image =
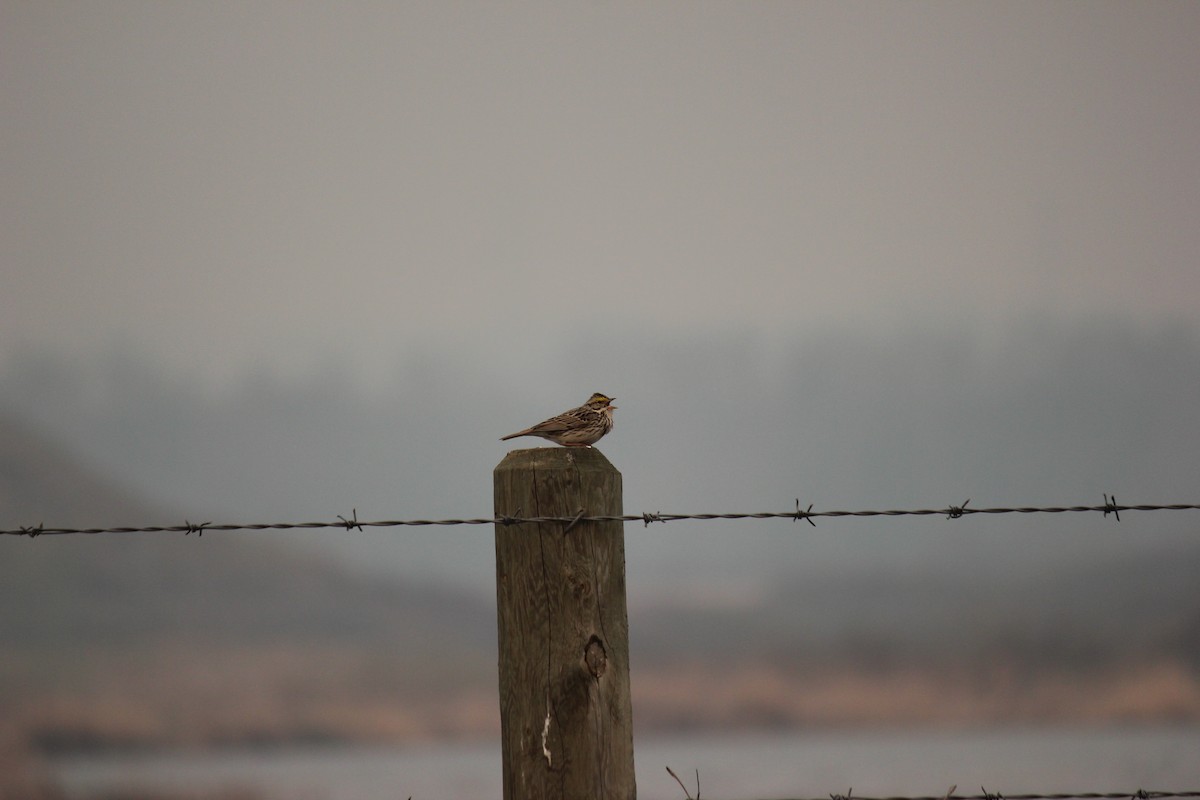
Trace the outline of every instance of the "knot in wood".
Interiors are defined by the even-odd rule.
[[[593,592],[591,583],[585,579],[580,579],[571,581],[572,595],[578,601],[584,601],[591,597]]]
[[[598,637],[592,636],[585,650],[585,661],[589,671],[594,679],[599,680],[605,673],[607,669],[607,654],[603,644]]]

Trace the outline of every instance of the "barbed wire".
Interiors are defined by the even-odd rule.
[[[363,530],[368,527],[379,528],[410,526],[516,525],[556,523],[566,525],[568,530],[581,522],[641,522],[645,525],[690,520],[789,519],[793,521],[806,521],[812,526],[818,518],[868,517],[943,516],[947,519],[960,519],[970,515],[1050,514],[1100,512],[1106,517],[1111,513],[1119,523],[1121,512],[1200,510],[1200,504],[1118,504],[1115,497],[1104,494],[1104,505],[1085,506],[1015,507],[969,508],[970,499],[959,505],[933,509],[849,510],[814,511],[812,503],[803,509],[797,497],[794,510],[778,512],[712,513],[667,513],[661,512],[621,515],[586,515],[584,508],[571,516],[522,516],[519,508],[514,514],[489,517],[431,520],[418,519],[359,521],[356,508],[349,518],[337,514],[337,521],[288,523],[284,522],[262,523],[193,523],[186,520],[180,525],[118,527],[48,527],[42,524],[0,531],[0,535],[37,537],[43,535],[131,533],[166,533],[179,532],[201,536],[207,531],[241,531],[323,529]]]
[[[979,795],[956,795],[957,785],[953,785],[944,794],[931,796],[895,796],[885,797],[855,796],[851,787],[846,794],[828,793],[828,800],[1157,800],[1161,798],[1200,798],[1200,791],[1151,791],[1139,789],[1133,792],[1085,792],[1005,794],[989,791],[981,786]],[[686,800],[700,800],[700,772],[695,770],[696,794],[694,799],[685,783],[671,767],[667,765],[666,770],[684,792]],[[823,798],[792,798],[789,800],[827,800]]]
[[[944,794],[931,796],[897,796],[883,797],[855,796],[851,787],[846,794],[831,793],[827,796],[828,800],[1157,800],[1161,798],[1200,798],[1200,791],[1151,791],[1139,789],[1133,792],[1082,792],[1005,794],[989,791],[981,786],[979,795],[955,795],[958,787],[954,784]],[[694,799],[689,789],[675,771],[668,765],[665,770],[680,786],[688,800],[700,800],[700,772],[695,770],[696,794]],[[826,800],[822,798],[792,798],[789,800]]]
[[[847,794],[831,793],[825,797],[815,798],[792,798],[788,800],[1156,800],[1160,798],[1200,798],[1200,791],[1152,791],[1139,789],[1134,792],[1093,792],[1006,794],[988,791],[981,787],[981,795],[959,795],[951,793],[936,796],[916,797],[899,796],[889,797],[873,797],[853,795],[852,790]]]
[[[854,794],[854,789],[850,789],[846,794],[832,793],[828,794],[828,800],[1157,800],[1161,798],[1200,798],[1200,792],[1175,792],[1171,790],[1149,792],[1145,789],[1139,789],[1134,792],[1076,792],[1016,794],[1004,794],[979,787],[980,794],[954,794],[959,787],[951,786],[945,794],[924,796],[888,796],[881,798]],[[667,774],[674,778],[688,800],[700,800],[700,770],[696,770],[696,795],[693,799],[690,791],[674,770],[667,766]],[[793,798],[789,800],[827,800],[827,798]]]

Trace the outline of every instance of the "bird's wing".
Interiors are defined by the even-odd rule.
[[[572,427],[574,423],[571,416],[564,414],[544,421],[528,429],[530,433],[552,433],[564,431]]]

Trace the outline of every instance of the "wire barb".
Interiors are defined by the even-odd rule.
[[[351,518],[347,519],[341,515],[337,515],[339,520],[343,523],[347,532],[355,528],[360,532],[363,532],[362,524],[358,521],[356,508],[353,508]]]
[[[644,527],[648,527],[651,522],[666,522],[667,520],[662,518],[662,513],[661,511],[652,513],[646,512],[641,515],[641,518],[644,523]]]
[[[522,508],[518,508],[514,515],[499,515],[495,520],[496,523],[506,527],[525,521],[521,519]]]
[[[1115,494],[1111,497],[1106,493],[1103,494],[1105,503],[1103,513],[1106,518],[1111,511],[1114,515],[1117,522],[1120,522],[1119,508],[1116,504]]]
[[[576,516],[566,526],[563,531],[564,534],[568,533],[583,517],[585,511],[583,507],[580,507]]]
[[[208,526],[212,525],[212,521],[196,524],[191,523],[185,519],[184,527],[185,535],[189,535],[194,532],[197,533],[198,538],[201,538],[204,531]]]
[[[964,516],[965,513],[968,513],[966,508],[970,501],[970,497],[960,506],[950,506],[947,510],[947,519],[958,519]]]
[[[810,503],[806,510],[801,510],[799,498],[795,498],[796,512],[793,521],[797,521],[803,519],[809,523],[812,527],[816,527],[812,519],[812,512],[813,504]]]

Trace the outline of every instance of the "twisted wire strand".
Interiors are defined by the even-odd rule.
[[[1120,521],[1120,512],[1130,512],[1200,510],[1200,504],[1119,504],[1105,495],[1106,504],[1089,506],[1013,507],[975,508],[968,506],[969,500],[958,506],[935,509],[849,510],[813,511],[811,505],[804,510],[797,499],[795,511],[728,513],[669,513],[659,512],[621,515],[527,516],[512,515],[459,519],[358,520],[356,511],[350,518],[338,516],[337,521],[250,523],[193,523],[186,521],[181,525],[71,528],[67,527],[28,526],[0,531],[0,535],[27,536],[78,534],[140,533],[194,533],[201,535],[207,531],[242,531],[320,529],[354,529],[417,526],[508,525],[553,523],[572,525],[582,522],[642,522],[647,526],[654,521],[663,523],[690,520],[788,519],[812,523],[817,518],[929,516],[943,516],[948,519],[958,519],[969,515],[1048,514],[1098,512],[1106,516],[1111,513]]]
[[[1160,798],[1193,798],[1200,797],[1200,791],[1152,791],[1140,789],[1134,792],[1093,792],[1006,794],[984,790],[982,794],[974,795],[964,795],[950,794],[920,797],[901,796],[887,797],[870,797],[849,794],[845,795],[833,793],[821,798],[793,798],[789,800],[1156,800]]]

